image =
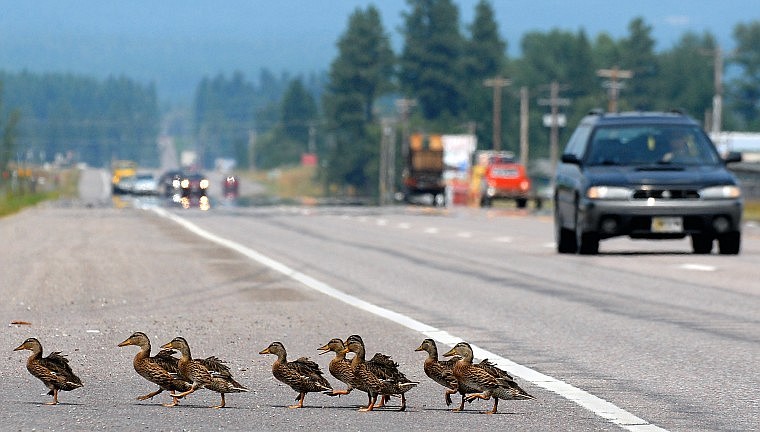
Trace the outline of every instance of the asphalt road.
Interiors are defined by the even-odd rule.
[[[155,207],[156,201],[142,200],[118,209],[102,197],[100,172],[83,172],[80,200],[46,204],[0,220],[4,251],[0,255],[0,314],[6,325],[1,337],[7,353],[0,365],[0,423],[4,430],[58,429],[245,430],[403,430],[505,429],[546,431],[599,430],[743,431],[757,429],[760,344],[760,291],[756,267],[760,253],[760,227],[746,226],[740,256],[692,256],[688,241],[638,242],[622,239],[602,242],[599,257],[561,256],[554,252],[550,217],[511,210],[317,207],[260,207],[214,206],[208,211]],[[408,393],[408,411],[356,412],[367,397],[356,392],[338,399],[309,393],[303,410],[288,410],[296,394],[271,376],[272,357],[257,354],[273,340],[283,341],[291,359],[308,355],[326,370],[329,359],[315,350],[331,338],[354,333],[362,334],[370,354],[379,351],[393,356],[407,376],[421,384]],[[461,413],[448,412],[440,388],[421,371],[424,355],[413,350],[428,336],[466,340],[509,368],[536,401],[501,401],[498,415],[479,414],[492,403],[476,400]],[[208,409],[219,401],[218,395],[202,389],[170,409],[159,405],[170,400],[165,393],[145,402],[134,398],[155,389],[131,369],[136,347],[119,348],[115,345],[139,329],[152,338],[154,349],[178,335],[186,337],[196,357],[217,356],[227,361],[237,379],[253,392],[228,395],[226,410]],[[40,339],[47,352],[63,351],[86,387],[61,394],[59,406],[40,405],[50,399],[41,383],[25,371],[26,352],[10,351],[30,335]],[[327,374],[335,388],[342,385]]]

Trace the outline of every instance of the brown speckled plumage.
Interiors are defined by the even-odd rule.
[[[402,398],[400,411],[404,411],[406,407],[405,393],[418,384],[407,379],[405,375],[399,371],[398,366],[389,356],[377,353],[368,363],[365,358],[365,347],[362,338],[357,335],[351,335],[345,342],[345,352],[352,351],[355,355],[351,362],[353,376],[351,382],[352,386],[368,393],[369,397],[369,405],[359,411],[372,411],[376,406],[377,396],[388,397],[399,394]]]
[[[142,396],[137,397],[137,400],[145,400],[153,397],[159,394],[164,390],[172,392],[183,392],[191,389],[191,384],[182,378],[179,374],[178,358],[173,356],[175,350],[162,350],[154,356],[150,356],[151,348],[150,340],[146,334],[141,332],[135,332],[128,338],[117,345],[121,347],[133,345],[140,347],[140,351],[134,357],[133,364],[135,371],[141,376],[151,382],[159,386],[158,390]],[[174,396],[171,404],[163,404],[166,406],[174,406],[180,401]]]
[[[346,358],[345,346],[342,340],[338,338],[332,338],[327,344],[317,349],[321,351],[320,355],[330,352],[335,352],[335,357],[330,361],[328,369],[331,375],[343,383],[347,384],[347,388],[344,390],[334,390],[329,394],[333,396],[349,394],[353,389],[351,382],[352,378],[351,361]]]
[[[215,357],[209,357],[204,360],[197,360],[193,359],[187,341],[181,337],[176,337],[170,342],[161,347],[165,349],[176,349],[181,353],[181,357],[178,362],[178,366],[179,374],[185,379],[191,383],[190,389],[178,394],[172,394],[173,397],[181,398],[195,391],[200,388],[205,388],[220,393],[221,397],[221,404],[211,408],[222,408],[226,405],[225,396],[226,393],[230,393],[245,392],[249,391],[246,387],[235,381],[231,374],[229,369],[222,361]]]
[[[28,338],[21,345],[14,349],[14,351],[25,350],[30,350],[32,353],[27,361],[27,369],[32,375],[41,380],[50,391],[48,394],[53,396],[53,401],[46,403],[48,405],[53,405],[58,403],[58,390],[70,391],[83,386],[80,378],[75,375],[68,363],[68,360],[58,352],[54,352],[46,357],[42,357],[43,351],[41,343],[35,338]]]
[[[489,372],[488,368],[480,367],[472,364],[473,356],[472,348],[465,342],[460,342],[453,348],[443,355],[447,357],[457,355],[461,357],[454,366],[452,372],[457,381],[458,385],[474,389],[481,393],[467,394],[466,400],[482,399],[487,400],[494,397],[494,404],[492,410],[486,413],[491,414],[497,413],[498,399],[515,400],[535,399],[526,392],[505,372],[499,376],[494,376],[494,371]],[[489,363],[491,369],[497,367]]]
[[[299,403],[288,408],[302,408],[306,393],[313,392],[332,392],[332,387],[323,375],[318,364],[305,357],[302,357],[294,361],[288,361],[286,349],[281,342],[272,342],[269,346],[260,352],[260,354],[272,354],[278,356],[272,367],[272,372],[275,378],[281,382],[289,386],[299,394],[295,400]]]

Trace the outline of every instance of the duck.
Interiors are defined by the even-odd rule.
[[[424,359],[423,369],[426,375],[434,381],[447,389],[444,394],[445,402],[448,407],[452,404],[451,395],[459,391],[458,383],[452,372],[455,364],[460,357],[457,356],[448,360],[439,360],[437,346],[434,340],[428,338],[423,340],[421,344],[415,351],[425,351],[429,355]],[[462,402],[459,410],[463,409],[465,393],[462,393]]]
[[[510,375],[505,372],[499,376],[493,375],[498,371],[491,371],[473,364],[473,350],[468,342],[460,342],[442,356],[446,357],[459,356],[452,370],[453,375],[457,380],[459,386],[473,389],[480,393],[469,394],[464,398],[469,402],[475,399],[489,400],[492,396],[494,400],[493,408],[486,414],[493,414],[497,413],[499,399],[512,400],[523,400],[536,399],[518,385]],[[488,362],[493,368],[498,368]]]
[[[44,403],[47,405],[55,405],[59,403],[58,398],[58,394],[59,390],[70,391],[84,386],[79,377],[75,375],[68,363],[68,359],[59,352],[54,352],[43,358],[43,348],[39,340],[33,337],[27,339],[13,351],[28,350],[32,352],[27,361],[27,369],[32,375],[41,380],[50,391],[48,394],[53,396],[53,401]]]
[[[178,361],[178,369],[180,376],[191,384],[189,389],[180,393],[171,393],[172,398],[182,398],[194,392],[201,387],[220,393],[221,397],[221,404],[211,407],[217,409],[224,408],[226,404],[225,393],[249,392],[248,388],[234,380],[228,366],[221,360],[214,356],[209,357],[202,361],[193,359],[187,341],[182,337],[176,337],[171,341],[163,345],[161,349],[176,349],[182,355]]]
[[[428,377],[439,384],[447,388],[444,395],[446,404],[452,405],[451,395],[458,392],[461,396],[461,402],[459,407],[451,410],[453,411],[462,411],[464,408],[465,396],[470,393],[476,393],[480,391],[463,385],[461,387],[453,375],[453,368],[456,363],[462,357],[455,355],[447,360],[439,360],[437,346],[434,340],[428,338],[423,341],[420,346],[414,351],[426,351],[428,355],[424,362],[423,369]],[[504,377],[511,380],[514,379],[507,372],[499,368],[487,359],[483,359],[478,363],[472,365],[486,371],[494,377]]]
[[[328,395],[333,396],[348,395],[353,389],[351,382],[352,378],[351,361],[346,358],[345,346],[342,339],[338,338],[332,338],[329,342],[318,349],[321,355],[331,352],[335,352],[335,356],[330,362],[328,368],[331,375],[348,386],[343,390],[334,390]]]
[[[136,372],[141,376],[151,382],[158,385],[160,389],[142,396],[138,396],[136,400],[142,400],[151,399],[165,390],[171,393],[188,391],[191,387],[191,383],[179,376],[179,359],[173,356],[177,351],[164,349],[154,356],[150,356],[151,348],[151,344],[147,335],[142,332],[135,332],[125,340],[118,344],[119,348],[132,345],[140,347],[140,351],[135,355],[133,362],[133,366]],[[172,403],[163,405],[169,407],[177,405],[179,401],[178,397],[173,397]]]
[[[306,394],[310,392],[324,392],[330,394],[333,392],[333,388],[324,376],[318,364],[310,360],[306,357],[301,357],[294,361],[287,361],[287,352],[283,344],[276,340],[258,354],[271,354],[277,357],[272,366],[272,373],[277,380],[289,386],[299,394],[295,399],[298,403],[287,407],[293,409],[298,408],[302,408]]]
[[[405,393],[419,383],[408,380],[405,375],[398,370],[398,364],[388,356],[377,352],[369,362],[365,359],[366,352],[363,340],[359,335],[351,335],[345,342],[344,353],[351,352],[355,354],[351,361],[352,373],[351,385],[368,393],[369,399],[368,407],[361,407],[359,411],[366,412],[371,411],[376,407],[382,406],[389,396],[400,396],[402,400],[399,411],[404,411],[406,407]],[[377,405],[377,397],[381,395],[381,404]]]

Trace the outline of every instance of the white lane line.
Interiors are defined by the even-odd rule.
[[[429,227],[424,230],[424,233],[431,234],[435,234],[439,232],[438,228],[433,227]]]
[[[327,284],[295,270],[252,249],[204,230],[191,222],[161,208],[152,208],[154,212],[177,223],[196,235],[240,253],[253,260],[304,284],[308,287],[347,304],[376,315],[418,332],[448,346],[452,346],[463,339],[444,331],[394,311],[373,304],[338,290]],[[607,401],[562,381],[534,370],[471,344],[476,358],[487,358],[512,374],[535,385],[555,393],[573,402],[616,425],[630,431],[639,432],[668,432]]]
[[[512,238],[507,236],[502,236],[504,237],[498,237],[494,238],[494,241],[499,242],[507,243],[511,243],[513,240]]]

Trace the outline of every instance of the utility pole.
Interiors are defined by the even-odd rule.
[[[405,164],[408,157],[409,124],[409,117],[411,110],[417,103],[415,99],[402,98],[394,100],[398,112],[401,118],[402,132],[402,154]]]
[[[596,75],[600,77],[609,78],[604,84],[609,90],[608,112],[617,112],[617,102],[620,89],[624,87],[624,84],[618,80],[625,79],[629,79],[633,77],[633,71],[629,70],[622,70],[617,66],[615,66],[611,69],[600,69],[596,71]]]
[[[714,84],[715,94],[713,98],[711,133],[715,136],[721,132],[722,126],[722,101],[723,87],[722,83],[723,65],[723,56],[721,48],[718,46],[714,51]]]
[[[520,90],[520,163],[526,167],[529,161],[529,146],[528,137],[529,115],[529,94],[527,86],[523,86]]]
[[[395,170],[395,143],[394,122],[390,119],[382,117],[381,122],[382,133],[380,155],[379,180],[379,205],[383,206],[390,203],[394,192]]]
[[[559,106],[566,106],[570,104],[570,98],[559,98],[560,85],[557,81],[553,81],[550,85],[550,99],[539,99],[538,104],[550,106],[550,115],[548,124],[544,123],[550,127],[550,159],[552,171],[553,173],[556,168],[558,159],[559,137],[559,127],[564,125],[560,125]]]
[[[511,84],[511,80],[499,76],[484,80],[483,85],[487,87],[493,87],[493,150],[499,151],[501,147],[501,98],[502,88]]]

